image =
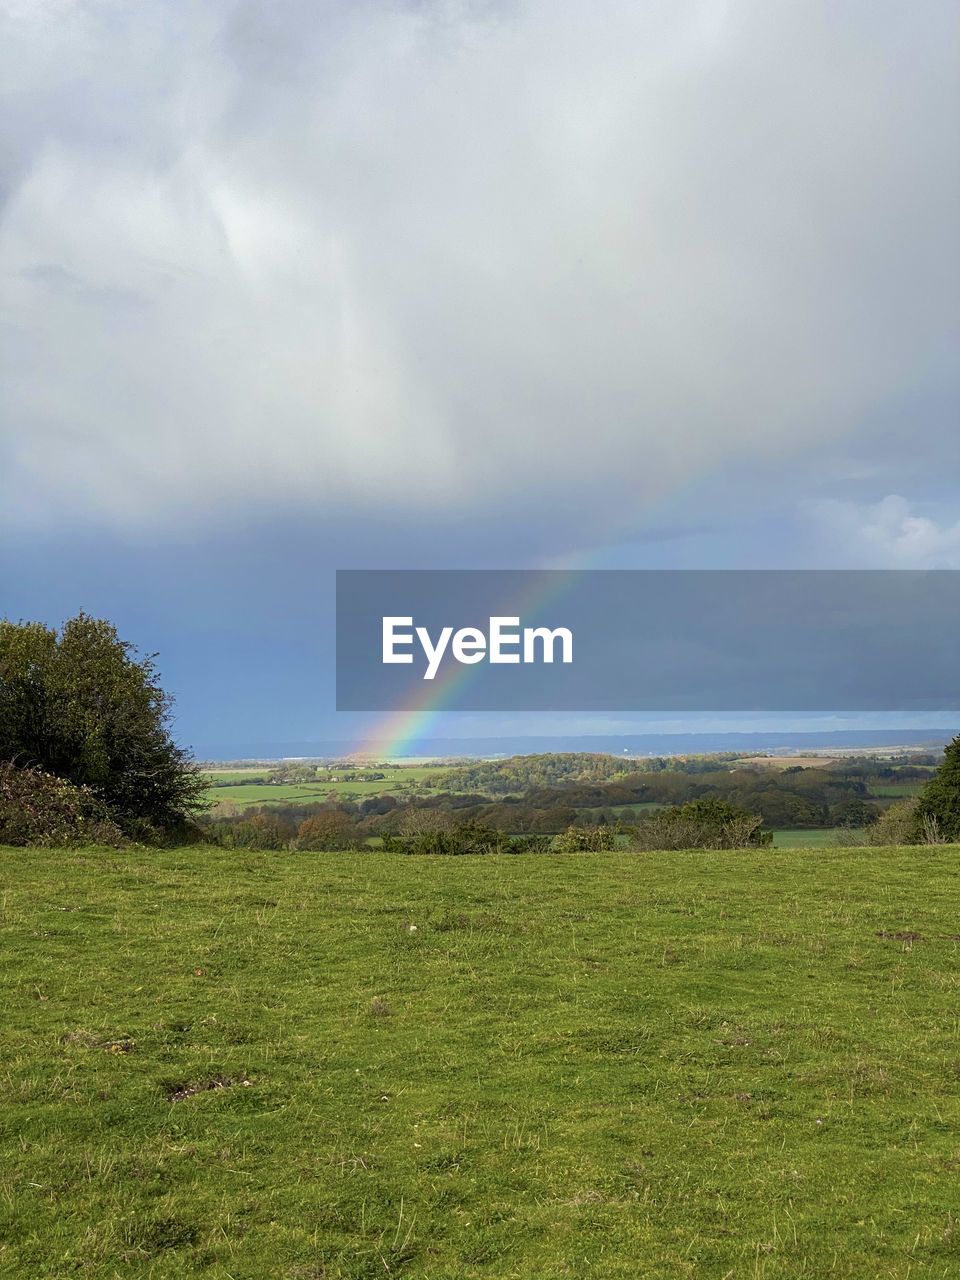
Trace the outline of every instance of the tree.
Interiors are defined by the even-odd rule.
[[[918,826],[918,835],[921,840],[936,838],[949,842],[960,841],[960,734],[945,749],[943,761],[936,773],[924,787],[915,810],[915,816]]]
[[[120,827],[135,836],[176,829],[201,806],[206,784],[187,753],[169,735],[173,700],[160,686],[153,655],[139,657],[131,644],[121,640],[112,624],[81,613],[57,631],[38,623],[0,621],[0,758],[23,768],[38,768],[89,790],[107,806]]]

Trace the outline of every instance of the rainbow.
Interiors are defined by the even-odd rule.
[[[478,667],[449,665],[443,666],[433,682],[424,682],[423,690],[412,703],[388,711],[353,749],[351,755],[380,760],[411,754],[410,748],[415,741],[429,736],[449,705],[454,695],[475,677]],[[568,565],[562,570],[549,571],[543,579],[535,577],[525,596],[503,605],[502,616],[519,616],[525,624],[568,590],[577,569],[584,567],[582,563],[575,566]]]
[[[416,740],[428,737],[441,718],[455,693],[473,677],[474,667],[455,668],[447,665],[433,682],[429,682],[414,702],[388,711],[356,744],[351,754],[381,760],[412,754],[410,747]],[[564,558],[542,586],[534,579],[534,588],[526,599],[519,599],[502,608],[503,616],[519,616],[526,622],[534,619],[537,613],[562,595],[572,584],[576,570],[600,567],[606,551],[622,540],[629,528],[636,529],[636,513],[632,511],[627,524],[612,512],[607,521],[607,538],[599,547]],[[696,470],[687,475],[682,481],[648,505],[643,522],[647,524],[660,513],[675,504],[678,497],[695,489],[700,473]]]

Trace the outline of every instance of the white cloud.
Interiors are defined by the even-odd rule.
[[[62,1],[10,7],[4,44],[14,141],[0,234],[8,323],[3,387],[9,516],[87,511],[123,525],[186,521],[254,503],[479,511],[491,493],[525,502],[551,492],[567,512],[582,498],[639,510],[714,467],[816,447],[859,425],[891,396],[942,373],[955,298],[957,170],[944,140],[954,78],[951,4],[938,0],[910,13],[893,1],[828,10],[767,1],[613,0],[599,12],[572,0],[521,3],[326,3],[73,4]]]
[[[816,503],[813,508],[814,520],[823,542],[832,547],[843,567],[850,565],[884,568],[960,569],[960,521],[951,525],[940,524],[927,516],[917,514],[909,502],[900,495],[889,495],[877,503],[859,503],[833,500]]]

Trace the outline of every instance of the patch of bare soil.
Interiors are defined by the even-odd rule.
[[[252,1083],[248,1078],[236,1079],[228,1077],[216,1077],[200,1082],[190,1082],[169,1086],[166,1091],[167,1100],[173,1103],[182,1101],[201,1093],[211,1091],[218,1091],[233,1087],[249,1087]]]

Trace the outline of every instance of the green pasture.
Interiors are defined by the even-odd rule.
[[[960,1027],[960,847],[432,858],[377,854],[233,853],[221,850],[1,850],[0,1276],[29,1278],[269,1280],[633,1280],[946,1279],[960,1275]]]
[[[425,779],[435,776],[437,770],[425,767],[400,767],[379,769],[359,769],[355,772],[384,772],[386,778],[375,781],[332,781],[328,779],[302,783],[242,782],[244,774],[233,771],[205,771],[211,783],[207,801],[212,805],[238,805],[244,808],[253,806],[315,803],[362,798],[383,794],[399,794],[416,785],[419,794],[430,794],[435,788],[424,789]]]
[[[784,829],[773,831],[773,847],[778,848],[820,848],[834,845],[847,829],[841,828],[821,828],[817,829]]]

